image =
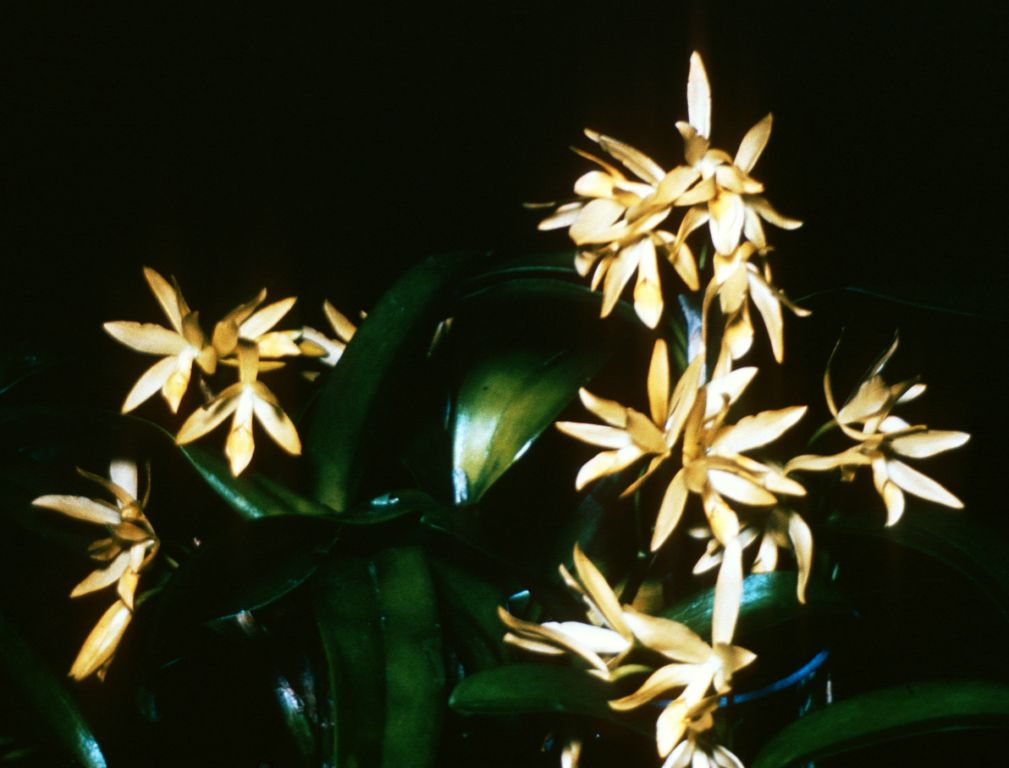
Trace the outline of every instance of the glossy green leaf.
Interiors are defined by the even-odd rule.
[[[456,504],[477,502],[502,474],[517,461],[606,361],[612,352],[613,324],[598,321],[599,295],[583,286],[547,279],[527,279],[501,283],[471,296],[458,312],[454,333],[472,337],[462,342],[465,371],[458,387],[453,424],[453,485]]]
[[[158,619],[163,646],[177,632],[207,622],[263,607],[282,597],[298,586],[313,573],[335,540],[339,526],[329,519],[286,516],[241,521],[221,535],[202,544],[193,556],[182,564],[172,576],[160,600]]]
[[[376,557],[375,568],[381,609],[385,657],[386,685],[384,730],[382,744],[382,767],[387,768],[423,768],[434,765],[440,738],[444,704],[445,674],[442,652],[442,638],[433,581],[423,551],[415,546],[384,550]]]
[[[400,278],[371,311],[347,347],[339,363],[325,378],[320,394],[310,415],[306,439],[305,454],[315,470],[315,498],[337,511],[347,510],[355,499],[359,481],[366,465],[374,455],[378,440],[369,440],[372,417],[382,408],[389,377],[399,361],[428,349],[437,323],[459,275],[473,262],[473,255],[452,254],[429,258]]]
[[[324,748],[330,763],[337,768],[363,768],[380,765],[382,740],[385,718],[385,668],[381,616],[374,564],[363,558],[342,557],[327,559],[312,581],[312,599],[319,632],[329,668],[329,695],[323,705],[331,725],[331,740]]]
[[[430,564],[440,602],[443,608],[442,615],[456,652],[468,672],[494,667],[501,663],[503,655],[503,627],[497,615],[497,608],[507,596],[490,582],[462,567],[442,558],[432,558]]]
[[[31,709],[40,723],[51,733],[54,740],[59,743],[66,753],[86,768],[105,768],[106,762],[99,744],[64,683],[32,649],[0,613],[0,668],[2,675],[23,699],[26,707]]]
[[[580,715],[612,722],[624,727],[650,734],[650,730],[611,709],[607,699],[617,697],[612,687],[581,669],[542,663],[518,663],[504,665],[478,673],[461,681],[454,689],[449,701],[449,707],[463,715],[510,715],[540,713],[562,713]]]
[[[792,572],[772,572],[749,575],[745,578],[736,635],[742,637],[783,624],[803,616],[820,615],[851,615],[851,607],[838,591],[830,585],[812,579],[807,588],[807,601],[805,605],[799,603],[796,596],[796,574]],[[714,588],[709,588],[664,610],[661,615],[687,625],[703,637],[710,636],[714,594]]]
[[[909,510],[896,525],[887,528],[879,520],[850,515],[833,515],[827,521],[824,531],[829,537],[871,537],[889,541],[916,550],[936,559],[959,572],[975,584],[994,602],[1005,618],[1009,619],[1009,561],[1005,555],[1007,543],[1002,535],[974,516],[947,509],[920,504]]]
[[[945,730],[998,727],[1009,729],[1009,687],[994,682],[974,681],[950,681],[914,683],[857,695],[828,705],[793,722],[769,740],[752,763],[752,768],[782,768],[805,765],[810,762],[884,742]]]
[[[373,525],[392,521],[408,515],[422,515],[442,506],[424,492],[410,489],[391,491],[373,498],[367,502],[357,505],[334,517],[337,521],[350,525]]]

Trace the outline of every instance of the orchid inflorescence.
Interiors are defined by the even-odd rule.
[[[576,579],[561,565],[562,577],[584,606],[589,621],[529,623],[500,610],[509,643],[535,653],[572,656],[593,675],[611,682],[648,671],[636,692],[609,700],[612,709],[623,712],[666,700],[656,721],[656,745],[664,768],[691,766],[742,766],[738,758],[713,739],[713,718],[720,696],[732,691],[732,674],[752,662],[755,654],[732,644],[743,592],[744,550],[760,540],[749,570],[763,573],[777,568],[779,548],[792,552],[798,568],[797,599],[804,603],[813,557],[812,530],[794,506],[808,492],[792,473],[841,469],[843,479],[851,479],[858,467],[869,467],[887,511],[886,525],[896,524],[904,511],[905,493],[954,508],[963,506],[950,492],[903,461],[908,458],[924,458],[965,444],[968,434],[912,425],[892,413],[894,407],[922,394],[924,386],[915,379],[887,386],[880,373],[897,348],[896,339],[840,409],[834,401],[828,364],[823,386],[832,421],[855,445],[833,456],[802,455],[781,463],[750,456],[788,432],[807,412],[804,405],[762,411],[731,422],[728,415],[759,370],[735,365],[754,346],[751,301],[765,324],[773,358],[784,361],[783,305],[801,317],[810,314],[789,301],[772,280],[763,221],[788,230],[802,224],[777,212],[763,195],[765,186],[750,175],[770,136],[772,119],[768,114],[747,132],[734,156],[711,145],[711,92],[701,56],[692,54],[687,87],[688,121],[676,123],[684,144],[684,162],[668,171],[633,146],[588,129],[585,133],[610,159],[575,150],[598,166],[575,181],[576,200],[560,204],[539,226],[543,230],[565,227],[576,248],[575,269],[602,290],[601,317],[610,315],[634,273],[633,308],[644,325],[655,330],[667,306],[660,266],[664,256],[687,290],[701,293],[701,333],[678,380],[673,383],[667,342],[657,338],[647,373],[647,414],[580,389],[581,404],[604,424],[563,421],[555,425],[564,433],[603,450],[583,465],[575,480],[576,489],[650,461],[621,495],[627,497],[667,466],[672,472],[652,525],[650,551],[660,551],[680,526],[692,495],[699,498],[704,522],[688,529],[690,537],[708,542],[693,571],[696,575],[717,567],[710,645],[685,625],[622,605],[600,571],[577,546],[574,552]],[[705,223],[713,253],[710,278],[704,288],[690,241]],[[574,767],[582,742],[573,739],[561,760]],[[642,650],[661,660],[651,666],[626,663]],[[666,224],[677,210],[683,211],[677,226]]]

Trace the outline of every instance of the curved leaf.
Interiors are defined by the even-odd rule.
[[[1009,620],[1009,563],[1005,555],[1007,543],[1002,535],[975,517],[924,505],[916,505],[895,526],[885,527],[878,521],[851,516],[833,515],[826,521],[825,532],[831,536],[866,536],[888,540],[935,558],[963,574],[993,600],[1005,618]]]
[[[320,568],[312,582],[312,598],[317,625],[329,667],[329,694],[325,704],[331,724],[332,741],[323,747],[333,766],[380,766],[382,734],[385,720],[385,669],[380,610],[374,565],[364,558],[329,558]]]
[[[376,557],[375,564],[379,598],[383,619],[382,625],[385,655],[385,724],[382,743],[382,765],[386,768],[423,768],[434,764],[440,740],[444,701],[445,674],[442,656],[442,640],[432,579],[422,550],[416,546],[384,550]]]
[[[41,722],[45,725],[68,754],[72,756],[86,768],[106,768],[106,762],[98,743],[66,687],[0,613],[0,668]]]
[[[744,580],[736,636],[741,637],[779,625],[803,616],[819,614],[836,615],[850,615],[851,607],[838,591],[830,585],[815,581],[809,582],[806,605],[799,604],[796,597],[796,575],[793,571],[750,574]],[[710,636],[714,594],[714,588],[709,588],[664,610],[661,615],[687,625],[703,637]]]
[[[467,715],[509,715],[539,713],[565,713],[585,716],[607,721],[650,735],[651,729],[642,726],[612,710],[606,702],[615,696],[610,686],[581,669],[534,663],[518,663],[500,666],[476,674],[461,681],[452,692],[448,705],[455,711]]]
[[[443,619],[452,637],[453,645],[463,664],[469,669],[479,670],[494,667],[501,663],[503,654],[503,636],[502,625],[497,615],[497,608],[507,597],[490,582],[443,558],[432,558],[430,564],[441,604]]]
[[[753,764],[753,768],[781,768],[797,765],[884,742],[943,730],[993,727],[1009,728],[1009,687],[997,683],[980,681],[919,682],[870,692],[830,704],[795,721],[774,736],[762,749]]]
[[[522,455],[604,363],[612,353],[613,323],[603,323],[597,319],[600,296],[585,287],[548,279],[525,279],[503,283],[476,294],[460,306],[454,330],[466,351],[465,372],[458,389],[453,425],[453,484],[456,504],[478,501],[491,486]]]
[[[363,504],[355,506],[344,513],[335,515],[333,519],[349,525],[370,525],[388,522],[410,514],[422,515],[441,506],[441,505],[424,492],[410,489],[391,491],[376,497]]]
[[[371,311],[348,345],[339,363],[327,377],[310,417],[305,454],[315,470],[315,498],[337,511],[344,511],[353,502],[364,467],[374,451],[375,445],[366,439],[373,414],[379,409],[386,380],[398,361],[412,353],[426,350],[442,307],[459,275],[472,263],[471,254],[451,254],[429,258],[400,278]]]

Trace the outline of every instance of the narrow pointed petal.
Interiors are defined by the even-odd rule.
[[[705,387],[706,397],[705,419],[711,418],[719,412],[725,404],[731,405],[735,403],[749,385],[758,371],[757,367],[750,366],[736,369],[709,382]]]
[[[288,356],[297,356],[302,353],[294,337],[299,333],[295,331],[267,332],[257,338],[260,358],[274,358]]]
[[[777,567],[778,553],[778,547],[773,538],[768,531],[761,539],[759,548],[751,569],[751,573],[769,573],[774,571]]]
[[[769,114],[748,130],[741,142],[733,163],[744,172],[749,173],[755,165],[767,144],[771,133],[773,115]]]
[[[113,460],[110,464],[110,471],[109,475],[112,482],[125,492],[129,496],[135,499],[139,498],[138,489],[138,472],[136,462],[132,460],[119,458]]]
[[[145,371],[128,394],[121,408],[122,413],[128,413],[147,400],[162,388],[178,367],[178,359],[174,357],[166,357],[156,363]]]
[[[961,500],[935,481],[902,462],[891,459],[886,462],[890,479],[904,490],[918,497],[953,508],[960,509],[964,506]]]
[[[733,500],[756,506],[766,506],[774,504],[776,500],[775,496],[754,482],[735,473],[717,469],[712,469],[707,472],[708,482],[715,491]]]
[[[103,327],[108,334],[121,343],[135,350],[149,354],[164,355],[176,355],[188,346],[188,343],[180,333],[152,323],[142,323],[130,321],[115,321],[103,323]]]
[[[132,611],[121,601],[117,600],[105,613],[89,634],[71,668],[69,675],[76,680],[82,680],[109,662],[114,654],[132,618]]]
[[[275,326],[290,310],[296,301],[296,297],[289,297],[268,305],[257,311],[240,324],[239,329],[240,336],[247,339],[255,340]]]
[[[582,207],[577,218],[570,227],[569,234],[574,243],[578,245],[599,242],[598,237],[600,233],[608,230],[623,214],[625,210],[624,206],[610,199],[600,198],[591,201]]]
[[[579,395],[582,403],[586,409],[612,426],[624,428],[627,422],[627,408],[615,401],[597,397],[584,388],[579,388]]]
[[[625,637],[629,636],[630,632],[623,620],[621,606],[615,594],[603,575],[576,543],[573,552],[573,562],[579,579],[594,604],[598,609],[606,623],[615,630]]]
[[[888,444],[900,455],[912,458],[924,458],[962,446],[969,440],[970,435],[964,432],[956,431],[927,430],[922,432],[912,434],[892,439]]]
[[[691,166],[687,165],[679,165],[668,172],[659,183],[653,197],[644,199],[640,205],[633,208],[628,212],[628,219],[634,219],[643,213],[642,208],[666,207],[670,205],[687,191],[692,184],[699,178],[699,171]]]
[[[653,329],[657,326],[663,312],[664,304],[660,285],[656,254],[654,243],[650,237],[645,237],[634,246],[640,250],[637,255],[638,263],[638,276],[633,294],[635,312],[646,326]]]
[[[725,191],[721,191],[709,201],[709,210],[711,217],[709,221],[709,226],[713,244],[718,252],[724,254],[731,254],[738,244],[742,231],[744,216],[744,206],[742,198],[737,194]]]
[[[601,171],[593,170],[584,174],[576,180],[574,187],[574,193],[582,197],[599,198],[609,198],[613,196],[613,178],[609,175]]]
[[[241,424],[233,424],[225,443],[225,454],[228,459],[232,475],[236,477],[249,465],[253,456],[255,447],[251,423],[243,423]]]
[[[670,378],[668,348],[665,341],[660,338],[655,343],[649,367],[647,385],[651,417],[654,424],[663,424],[668,415],[667,410],[669,406],[669,390]]]
[[[636,691],[624,697],[609,701],[609,706],[613,709],[619,711],[629,711],[641,707],[668,692],[685,686],[697,679],[699,675],[703,675],[704,671],[694,664],[668,664],[653,672]]]
[[[663,168],[642,152],[631,146],[614,138],[599,134],[588,136],[595,141],[609,154],[618,160],[629,170],[646,183],[652,185],[658,185],[666,174]]]
[[[656,733],[657,749],[660,757],[665,758],[680,741],[684,735],[689,717],[688,704],[681,699],[676,699],[667,705],[656,721]]]
[[[569,227],[577,220],[581,211],[584,206],[583,202],[573,202],[559,206],[557,210],[538,223],[537,228],[541,231],[546,231]]]
[[[636,446],[632,445],[618,450],[605,451],[598,454],[581,467],[575,479],[575,487],[579,492],[590,483],[604,476],[618,472],[625,468],[642,456],[641,451]]]
[[[357,328],[347,317],[340,312],[327,300],[323,304],[323,309],[329,323],[334,332],[339,338],[345,342],[349,342],[356,332]]]
[[[32,505],[38,507],[57,511],[70,517],[88,522],[106,525],[117,525],[121,519],[120,513],[110,506],[85,497],[65,495],[44,495],[33,500]]]
[[[806,603],[806,591],[813,559],[813,537],[808,525],[802,517],[796,512],[791,512],[788,517],[788,533],[796,560],[798,572],[797,585],[797,598],[800,603]]]
[[[177,293],[173,286],[155,270],[144,266],[143,271],[146,280],[152,292],[175,330],[180,333],[182,332],[182,319],[183,315],[181,311]]]
[[[738,541],[733,539],[726,543],[723,559],[716,582],[712,620],[712,644],[731,644],[739,611],[743,584],[741,549]]]
[[[294,455],[301,455],[301,443],[295,425],[283,410],[278,406],[258,397],[253,400],[254,414],[273,440],[288,453]]]
[[[708,203],[717,196],[718,191],[713,178],[708,178],[701,181],[681,195],[675,200],[674,204],[679,207],[690,206],[696,206],[704,203]],[[694,221],[689,222],[693,225]]]
[[[712,653],[711,647],[691,629],[682,623],[628,609],[624,614],[624,619],[629,629],[642,645],[675,661],[696,664],[701,664],[708,660]]]
[[[603,286],[603,298],[600,316],[607,317],[616,305],[624,289],[637,268],[643,252],[640,246],[645,242],[651,243],[647,237],[634,244],[623,248],[612,262],[606,274]]]
[[[905,508],[905,498],[904,494],[898,485],[891,481],[886,481],[882,486],[881,494],[885,504],[887,515],[886,525],[889,527],[898,523],[902,516]]]
[[[793,230],[802,226],[802,221],[781,215],[764,197],[753,195],[755,196],[748,196],[746,203],[765,221],[780,228],[788,230]]]
[[[667,445],[671,448],[674,446],[695,403],[698,399],[701,373],[704,362],[703,355],[699,353],[690,363],[678,380],[669,403],[669,416],[665,424],[665,437]]]
[[[125,571],[130,560],[130,554],[128,550],[124,550],[110,562],[107,567],[93,571],[71,590],[70,597],[76,597],[90,593],[106,587],[118,581]]]
[[[753,271],[748,270],[749,288],[749,293],[763,320],[776,362],[781,363],[784,357],[783,322],[781,305],[777,292]]]
[[[221,424],[238,407],[239,397],[243,388],[241,384],[235,384],[225,390],[212,402],[208,406],[199,408],[193,412],[180,429],[176,437],[176,442],[182,446],[203,436]]]
[[[585,648],[598,655],[616,655],[624,652],[630,647],[627,639],[617,632],[610,629],[580,622],[545,622],[540,626],[560,633],[569,638],[571,642]]]
[[[161,393],[173,414],[177,412],[190,381],[192,364],[191,358],[175,358],[176,365],[174,370],[162,386]]]
[[[766,235],[760,218],[756,213],[751,206],[747,205],[744,211],[744,217],[743,234],[746,240],[753,244],[757,249],[763,249],[767,247]]]
[[[745,452],[753,448],[765,445],[777,439],[800,420],[807,410],[807,406],[793,406],[787,408],[763,412],[742,418],[737,424],[722,429],[713,442],[711,447],[716,452],[723,455]]]
[[[629,408],[627,414],[628,418],[627,431],[636,444],[645,452],[660,454],[668,453],[663,431],[658,428],[654,423],[642,414]]]
[[[554,425],[563,433],[589,444],[610,449],[619,449],[631,444],[631,439],[626,430],[605,425],[570,422],[558,422]]]
[[[678,524],[682,516],[688,495],[686,484],[686,471],[681,468],[670,483],[663,497],[657,516],[649,549],[654,552],[661,548]]]
[[[711,125],[711,96],[710,87],[706,71],[700,55],[696,51],[691,54],[687,88],[688,117],[690,125],[696,129],[697,133],[706,138],[710,137]]]
[[[827,471],[845,466],[862,466],[870,464],[870,459],[859,451],[857,446],[836,455],[823,456],[817,455],[802,455],[795,457],[785,464],[784,472],[789,473],[796,471]]]

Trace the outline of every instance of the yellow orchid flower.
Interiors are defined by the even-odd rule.
[[[844,434],[856,442],[854,446],[833,456],[805,455],[796,457],[786,464],[785,471],[823,471],[840,468],[844,479],[851,479],[857,466],[869,466],[872,470],[874,485],[884,502],[887,513],[886,526],[897,524],[905,509],[905,492],[951,508],[963,509],[963,502],[940,484],[906,464],[901,458],[926,458],[964,445],[971,435],[962,431],[932,430],[923,425],[913,425],[890,413],[896,405],[917,397],[924,392],[925,386],[913,379],[889,386],[882,380],[881,371],[897,349],[899,341],[895,336],[893,343],[872,367],[844,406],[838,409],[834,400],[830,378],[830,360],[824,375],[823,386],[828,409]]]
[[[234,414],[225,449],[233,475],[237,476],[248,466],[254,452],[253,417],[262,425],[270,436],[279,446],[292,455],[300,455],[301,443],[294,424],[283,410],[274,394],[256,377],[260,368],[258,348],[256,342],[240,338],[237,342],[237,358],[240,380],[222,391],[208,404],[192,413],[180,429],[176,437],[177,443],[181,445],[194,441],[214,429],[229,416]]]
[[[356,332],[357,328],[350,320],[336,309],[327,299],[323,305],[323,310],[336,338],[330,338],[313,328],[307,326],[302,328],[299,345],[301,353],[315,358],[325,365],[332,367],[338,362],[349,342]]]
[[[707,75],[701,56],[695,51],[691,57],[687,89],[688,121],[676,123],[685,144],[685,158],[689,166],[698,172],[701,181],[675,199],[675,206],[691,206],[677,236],[677,241],[684,239],[693,230],[708,222],[713,245],[719,254],[732,254],[743,235],[759,249],[766,246],[762,220],[784,229],[795,229],[801,226],[801,221],[783,216],[762,196],[764,185],[749,175],[764,150],[771,133],[772,119],[770,113],[750,129],[742,140],[734,158],[722,150],[711,148],[711,94]]]
[[[686,712],[685,725],[686,737],[671,750],[661,768],[744,768],[738,757],[724,746],[712,743],[709,735],[714,723],[712,714],[718,705],[718,697],[710,697]]]
[[[697,172],[685,167],[666,173],[655,161],[630,145],[588,129],[585,134],[634,175],[636,180],[627,178],[616,166],[589,153],[575,150],[582,156],[599,165],[602,170],[588,172],[577,180],[574,189],[582,200],[562,205],[538,225],[542,231],[568,226],[571,239],[579,247],[574,266],[583,277],[592,272],[591,284],[593,291],[602,284],[603,294],[601,317],[609,315],[632,276],[637,272],[634,299],[635,312],[648,327],[655,328],[664,310],[657,257],[664,254],[691,291],[699,287],[696,263],[688,246],[668,232],[656,228],[670,215],[674,200],[696,180]],[[660,193],[665,202],[657,203]]]
[[[214,350],[208,343],[198,321],[198,313],[190,310],[178,286],[170,284],[155,270],[145,266],[143,272],[152,292],[168,318],[171,329],[156,324],[127,321],[106,322],[103,327],[108,334],[121,343],[143,353],[162,356],[162,359],[149,368],[140,378],[128,394],[122,406],[123,414],[133,410],[159,390],[174,414],[188,386],[194,361],[207,373],[214,373],[217,360]]]
[[[562,421],[555,424],[559,430],[586,443],[608,449],[596,455],[581,468],[576,478],[576,489],[580,490],[600,477],[622,471],[648,454],[654,457],[645,476],[652,474],[671,454],[673,447],[679,439],[684,423],[697,395],[703,362],[701,355],[697,355],[681,376],[671,396],[668,350],[665,340],[659,339],[654,346],[648,373],[648,393],[650,412],[648,416],[616,402],[597,397],[583,388],[578,391],[585,408],[604,421],[605,425]],[[643,477],[624,492],[633,492],[642,482]]]
[[[296,297],[289,297],[259,308],[267,294],[265,287],[251,300],[236,307],[216,324],[213,335],[213,347],[221,359],[235,354],[240,340],[255,342],[260,359],[300,355],[301,351],[296,341],[301,331],[275,331],[271,330],[290,310],[296,302]],[[260,371],[280,367],[281,363],[260,364]]]
[[[115,498],[115,504],[99,499],[67,495],[43,495],[32,502],[34,506],[56,511],[73,518],[105,526],[110,535],[89,546],[89,555],[106,565],[92,572],[72,590],[70,597],[78,597],[117,584],[118,599],[106,612],[85,641],[70,671],[70,676],[80,681],[94,672],[103,679],[117,647],[132,617],[135,593],[140,574],[155,557],[159,548],[159,541],[144,513],[150,490],[150,481],[148,477],[143,498],[138,501],[138,476],[136,464],[128,460],[114,460],[110,466],[110,481],[79,469],[81,475],[97,483]]]

